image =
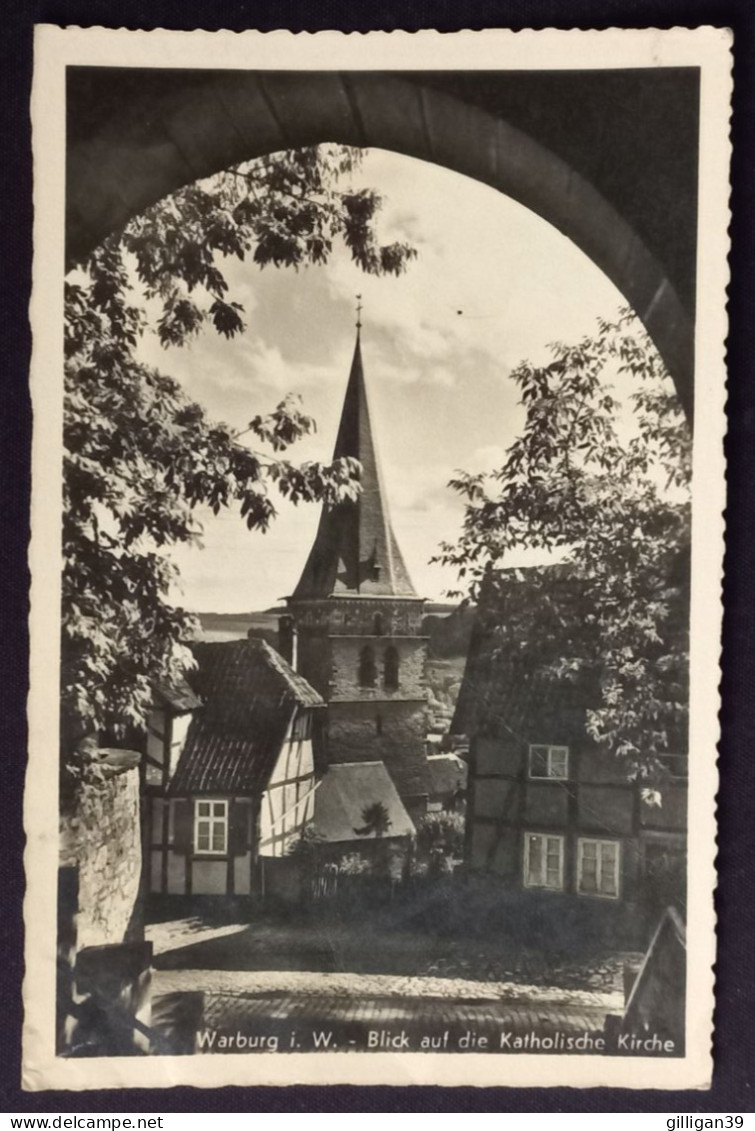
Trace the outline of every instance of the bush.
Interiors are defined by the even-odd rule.
[[[434,875],[451,874],[456,863],[463,858],[465,821],[463,814],[452,812],[428,813],[417,825],[417,866],[414,870],[416,874],[421,874],[419,869],[422,863],[427,863],[427,874]]]
[[[373,864],[358,852],[348,853],[341,857],[338,866],[339,875],[350,876],[361,876],[369,874],[373,871]]]

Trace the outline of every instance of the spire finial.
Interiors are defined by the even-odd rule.
[[[362,297],[361,293],[356,295],[357,303],[356,309],[357,317],[356,326],[357,330],[360,330],[362,325],[361,320],[361,314],[363,309],[362,302]]]

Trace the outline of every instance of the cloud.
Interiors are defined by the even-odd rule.
[[[354,345],[357,294],[363,295],[362,344],[369,399],[394,528],[418,591],[433,598],[455,582],[454,573],[426,564],[440,541],[457,538],[464,502],[446,486],[455,469],[490,471],[501,465],[524,415],[510,371],[525,356],[537,363],[548,358],[547,344],[554,339],[573,340],[594,329],[596,316],[613,314],[622,299],[597,268],[562,235],[526,209],[480,183],[420,161],[372,149],[353,185],[375,187],[386,202],[379,216],[380,242],[409,241],[420,253],[400,278],[364,276],[343,247],[335,249],[328,266],[293,272],[224,260],[232,297],[246,305],[248,330],[229,342],[208,330],[186,349],[164,351],[153,341],[145,344],[148,361],[181,380],[188,392],[216,418],[242,428],[254,414],[268,411],[289,391],[302,393],[305,409],[317,418],[318,433],[292,448],[292,459],[328,459],[332,452]],[[314,535],[320,508],[275,503],[281,512],[268,535],[248,534],[237,515],[206,520],[205,551],[179,551],[187,603],[194,607],[236,610],[266,607],[296,584]]]
[[[471,451],[464,464],[464,469],[474,473],[490,473],[500,468],[506,460],[506,450],[502,445],[491,444],[478,447]]]

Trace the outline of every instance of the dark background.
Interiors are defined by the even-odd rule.
[[[755,562],[753,554],[753,499],[755,412],[751,367],[755,251],[755,8],[750,0],[393,0],[12,0],[4,6],[0,39],[0,113],[2,120],[0,243],[0,596],[0,796],[3,800],[0,828],[0,992],[3,1005],[0,1044],[0,1112],[28,1112],[333,1111],[342,1112],[440,1111],[752,1112],[755,1075],[755,880],[752,867],[755,856],[755,671],[752,642],[755,631]],[[733,141],[729,362],[728,509],[720,761],[717,1003],[714,1040],[715,1074],[711,1092],[546,1089],[326,1088],[254,1089],[244,1088],[22,1093],[19,1086],[23,933],[22,799],[26,742],[29,491],[30,410],[27,375],[31,339],[27,315],[30,286],[32,201],[29,101],[32,60],[32,27],[35,22],[78,26],[319,30],[333,27],[345,31],[485,28],[730,26],[735,33]]]

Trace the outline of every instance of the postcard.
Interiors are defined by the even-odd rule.
[[[30,745],[25,801],[27,894],[23,1086],[28,1090],[329,1083],[707,1088],[713,1068],[715,813],[724,491],[725,367],[731,34],[725,29],[339,34],[142,31],[38,27],[34,80],[33,454]]]

